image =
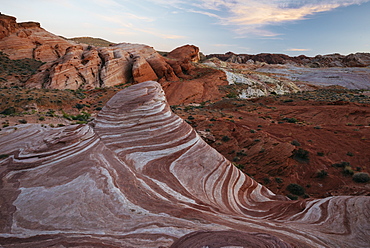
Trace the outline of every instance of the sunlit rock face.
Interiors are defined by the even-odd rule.
[[[338,197],[292,201],[276,195],[241,172],[220,154],[204,142],[192,128],[170,110],[161,86],[156,82],[148,81],[127,88],[116,94],[101,111],[94,122],[89,125],[75,125],[58,128],[43,127],[35,124],[18,125],[18,129],[4,128],[0,134],[1,173],[0,196],[0,246],[9,247],[208,247],[367,247],[370,242],[370,197]]]
[[[45,62],[53,61],[63,56],[67,48],[74,44],[56,35],[52,34],[41,28],[40,23],[33,22],[17,23],[15,17],[5,15],[0,13],[0,50],[5,53],[8,54],[10,59],[16,59],[31,58]]]
[[[175,81],[181,78],[187,79],[194,68],[191,62],[199,61],[199,48],[192,45],[185,45],[175,49],[168,54],[168,58],[163,57],[152,47],[142,44],[132,44],[128,43],[112,44],[108,47],[97,47],[85,44],[78,44],[53,34],[42,28],[39,23],[32,22],[22,23],[17,23],[15,17],[0,14],[0,51],[4,52],[10,59],[21,59],[28,58],[46,62],[35,73],[32,77],[21,80],[14,78],[8,78],[12,85],[25,86],[31,88],[70,89],[90,89],[98,87],[108,87],[128,83],[139,83],[150,80],[169,81]]]

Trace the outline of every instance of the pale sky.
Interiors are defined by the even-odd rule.
[[[17,17],[17,22],[30,21],[40,22],[42,27],[55,34],[70,38],[85,36],[98,37],[114,42],[125,42],[147,44],[161,51],[168,51],[185,44],[193,44],[199,47],[204,54],[229,52],[253,54],[262,53],[282,53],[295,56],[302,54],[313,56],[320,54],[340,53],[345,54],[360,52],[370,52],[370,0],[197,0],[193,1],[181,0],[6,0],[0,0],[0,11],[5,14]]]

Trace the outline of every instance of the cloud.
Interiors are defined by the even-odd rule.
[[[300,51],[298,52],[305,51],[311,51],[311,49],[307,49],[295,48],[292,48],[284,50],[287,51]]]
[[[120,27],[114,32],[118,34],[135,35],[142,33],[148,34],[159,37],[163,39],[184,39],[187,37],[173,34],[163,33],[162,31],[155,29],[146,27],[146,28],[141,27],[144,26],[134,22],[136,21],[141,21],[150,22],[154,21],[153,19],[132,14],[127,14],[125,15],[118,15],[120,16],[114,15],[108,16],[100,15],[96,15],[99,19],[112,23],[116,24]]]
[[[154,3],[183,9],[191,12],[206,15],[217,19],[219,24],[232,27],[235,32],[240,35],[249,34],[255,34],[259,36],[263,36],[270,37],[280,35],[266,30],[266,25],[273,25],[300,20],[306,19],[315,14],[318,13],[332,10],[336,8],[356,4],[361,4],[370,1],[370,0],[199,0],[193,1],[171,0],[149,0]]]

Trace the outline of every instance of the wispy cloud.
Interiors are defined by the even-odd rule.
[[[238,35],[251,34],[255,34],[259,36],[263,36],[270,37],[280,35],[267,30],[265,26],[306,19],[317,13],[329,11],[339,7],[369,2],[370,0],[231,0],[198,0],[194,1],[174,0],[149,0],[153,3],[180,8],[189,12],[201,14],[216,18],[219,24],[224,25],[231,26]]]
[[[286,51],[300,51],[298,52],[305,51],[311,51],[311,49],[297,48],[290,48],[285,50]]]
[[[115,33],[120,34],[133,35],[141,33],[144,33],[159,37],[163,39],[183,39],[187,37],[179,35],[173,34],[163,33],[163,31],[152,28],[145,28],[141,27],[144,25],[138,25],[137,23],[133,23],[138,20],[140,21],[151,22],[155,20],[147,17],[138,16],[133,14],[126,14],[128,15],[120,16],[114,15],[110,16],[98,15],[96,16],[102,20],[112,23],[117,24],[120,28],[116,29]]]
[[[273,36],[277,35],[264,29],[265,25],[277,24],[305,19],[316,13],[328,11],[340,7],[367,2],[370,0],[288,0],[236,0],[232,1],[222,0],[202,0],[200,7],[213,10],[222,10],[227,12],[226,16],[220,18],[220,23],[224,25],[229,25],[236,26],[235,31],[239,34],[253,33],[262,36]]]

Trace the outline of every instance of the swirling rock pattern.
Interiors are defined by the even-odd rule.
[[[127,88],[116,94],[105,106],[91,125],[79,125],[57,128],[47,128],[32,124],[19,125],[17,130],[6,128],[1,131],[0,142],[0,154],[9,154],[0,160],[1,183],[0,188],[0,244],[5,247],[67,247],[72,246],[99,247],[367,247],[370,243],[370,197],[338,197],[292,201],[277,195],[242,173],[221,155],[205,143],[192,128],[170,110],[161,86],[157,82],[147,81]]]

